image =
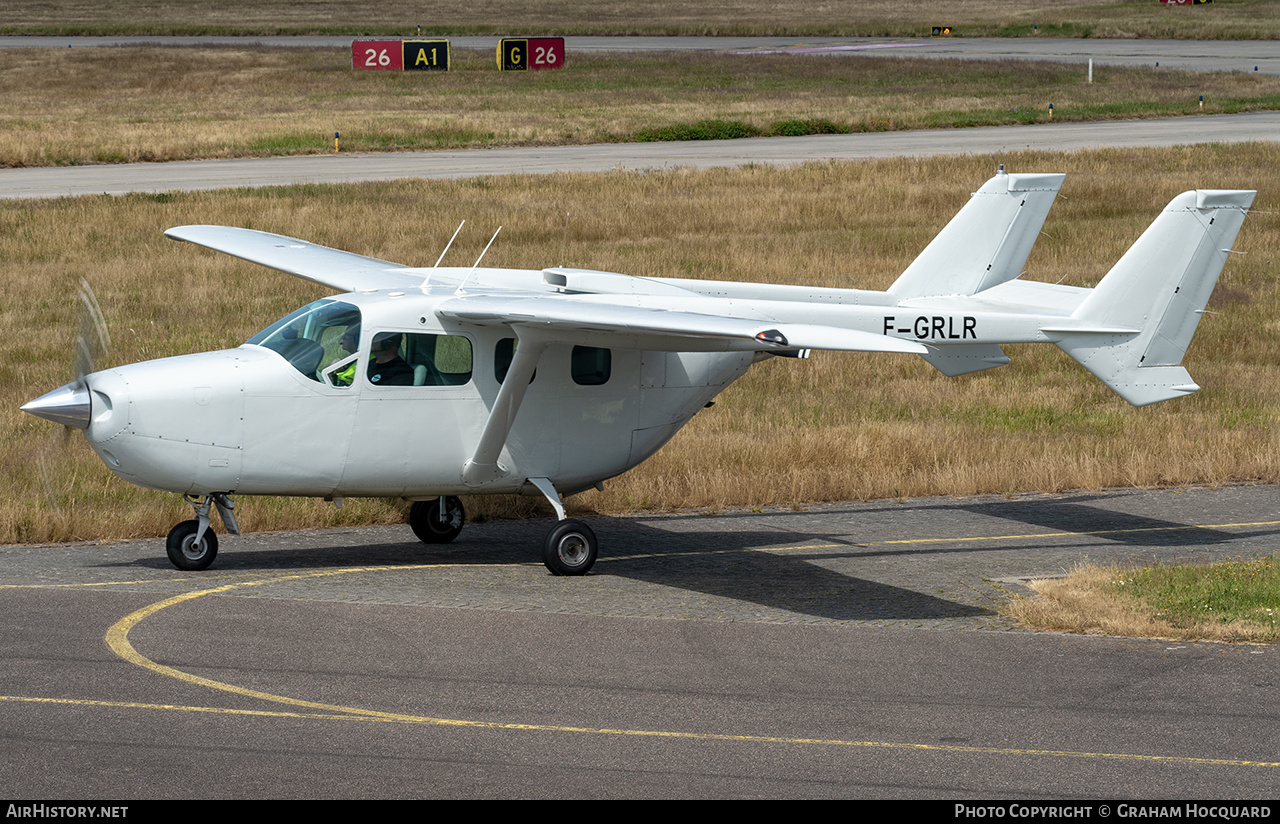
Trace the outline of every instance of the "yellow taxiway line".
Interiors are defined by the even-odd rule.
[[[108,646],[123,659],[160,675],[234,694],[320,712],[316,713],[274,713],[244,710],[220,710],[212,708],[28,698],[0,695],[0,701],[24,701],[134,707],[185,711],[288,716],[477,728],[692,740],[892,749],[898,750],[1021,756],[1043,756],[1225,766],[1280,767],[1280,762],[1275,762],[1119,753],[1010,748],[811,738],[797,738],[655,730],[640,730],[477,721],[393,713],[303,700],[250,689],[197,676],[154,662],[137,652],[128,639],[129,632],[141,622],[165,609],[206,596],[283,581],[339,575],[452,566],[444,564],[392,567],[359,567],[286,575],[228,584],[167,598],[129,614],[110,627],[104,638]]]

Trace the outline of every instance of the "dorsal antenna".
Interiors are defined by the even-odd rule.
[[[447,244],[441,254],[432,268],[438,268],[440,263],[465,224],[465,219],[460,224]],[[430,273],[428,274],[419,288],[424,288],[429,285]]]
[[[432,268],[437,268],[445,255],[460,232],[466,221],[464,219],[460,224],[442,252],[435,264]]]
[[[561,265],[562,269],[565,265],[565,254],[567,246],[567,233],[569,225],[570,213],[566,211],[566,218],[564,226],[564,233],[562,241],[562,250],[560,267]]]
[[[471,268],[473,270],[477,267],[500,232],[503,227],[499,226],[495,233]]]
[[[491,239],[473,265],[464,279],[455,290],[455,294],[462,291],[463,287],[483,258],[503,227],[499,226],[495,232]]]

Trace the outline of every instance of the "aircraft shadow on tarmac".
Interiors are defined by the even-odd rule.
[[[1240,542],[1245,539],[1280,535],[1280,527],[1270,526],[1250,530],[1238,529],[1231,531],[1199,526],[1192,522],[1159,519],[1087,504],[1119,498],[1124,495],[1097,493],[1074,496],[1068,499],[1022,500],[928,504],[911,503],[877,507],[827,508],[828,517],[845,519],[856,527],[857,520],[884,514],[963,512],[1020,523],[1037,532],[1060,531],[1064,537],[1056,539],[1055,546],[1072,548],[1072,537],[1079,537],[1078,546],[1096,546],[1100,539],[1118,547],[1149,548],[1200,548]],[[996,543],[947,542],[940,534],[935,543],[922,543],[908,549],[902,545],[886,546],[883,540],[872,546],[848,540],[847,531],[839,537],[812,531],[794,534],[795,541],[815,541],[846,542],[862,556],[918,554],[953,554],[975,551],[1022,550],[1044,548],[1043,540],[1037,535],[1030,544],[1002,538]],[[781,519],[796,517],[796,512],[733,514],[716,516],[727,519],[738,517]],[[769,533],[775,535],[772,545],[782,544],[781,533]]]
[[[729,513],[710,517],[699,514],[664,516],[660,523],[669,526],[696,520],[697,530],[661,529],[636,520],[602,516],[590,518],[605,547],[593,576],[614,576],[831,620],[932,620],[993,615],[993,610],[846,574],[823,565],[853,559],[898,556],[905,558],[985,552],[1045,551],[1044,541],[951,542],[946,540],[889,546],[860,544],[849,537],[859,521],[885,513],[964,512],[1028,525],[1035,530],[1088,534],[1076,541],[1071,535],[1054,543],[1066,566],[1103,545],[1149,558],[1155,549],[1186,550],[1219,546],[1251,537],[1280,534],[1280,529],[1229,532],[1116,511],[1090,504],[1108,499],[1106,493],[1063,499],[919,504],[825,509],[816,526],[806,512]],[[322,570],[351,566],[442,564],[479,570],[492,565],[537,564],[544,520],[473,523],[454,544],[428,547],[413,540],[406,527],[404,540],[344,544],[336,532],[276,533],[227,540],[214,568],[225,572]],[[168,564],[160,552],[126,564],[166,569]],[[762,553],[759,549],[820,544],[821,548]],[[739,526],[715,530],[717,522]],[[960,590],[965,582],[951,581]]]
[[[1087,505],[1079,501],[1101,501],[1113,496],[1101,494],[1076,497],[1068,500],[1012,501],[968,504],[957,507],[972,513],[1011,520],[1041,528],[1071,532],[1086,532],[1117,543],[1137,547],[1183,547],[1213,545],[1240,540],[1241,535],[1181,522],[1153,518]],[[1257,535],[1276,534],[1280,530],[1271,529],[1253,533]]]
[[[835,620],[912,619],[932,620],[992,615],[994,611],[832,571],[812,562],[814,554],[760,552],[761,548],[830,540],[821,535],[773,530],[670,532],[625,519],[594,517],[590,521],[609,547],[591,574],[579,583],[566,578],[569,584],[590,587],[592,579],[613,576],[757,604],[762,607]],[[428,546],[415,541],[405,527],[405,541],[362,543],[308,542],[325,532],[279,533],[225,540],[211,573],[292,572],[358,567],[440,564],[481,571],[483,567],[514,564],[540,565],[539,550],[546,524],[544,520],[495,522],[470,526],[452,545]],[[128,566],[173,571],[162,552],[128,561],[98,564],[100,568]],[[647,596],[631,592],[625,597],[642,600]]]

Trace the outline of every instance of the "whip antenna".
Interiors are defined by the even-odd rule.
[[[460,224],[442,252],[435,264],[432,268],[437,268],[459,233],[466,221],[464,219]]]
[[[455,294],[461,292],[466,282],[474,271],[502,229],[500,225],[491,239],[473,265],[467,275],[455,290]]]
[[[566,211],[566,219],[564,227],[564,234],[562,242],[562,249],[561,262],[560,266],[564,268],[565,262],[565,252],[567,245],[567,232],[569,224],[570,213]]]
[[[432,268],[437,268],[445,255],[460,232],[466,221],[464,219],[460,224],[447,244],[441,254]],[[430,274],[428,274],[419,288],[424,288],[429,284]]]

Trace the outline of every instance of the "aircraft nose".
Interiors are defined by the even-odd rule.
[[[35,399],[20,407],[22,411],[56,423],[84,430],[89,427],[91,420],[91,403],[89,391],[82,380],[65,385]]]

